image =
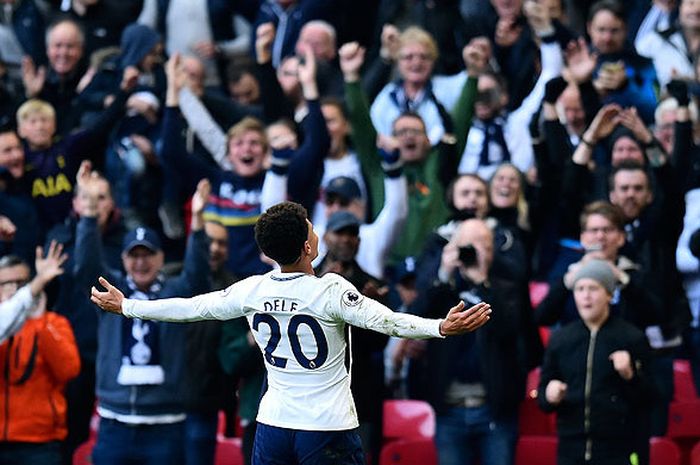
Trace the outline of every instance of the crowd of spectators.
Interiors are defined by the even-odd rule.
[[[100,419],[94,464],[213,464],[220,411],[225,412],[230,431],[238,414],[248,464],[259,394],[264,384],[264,363],[274,363],[274,355],[257,351],[246,322],[158,323],[103,314],[89,301],[90,288],[104,275],[133,299],[182,297],[225,288],[237,280],[272,270],[273,262],[259,252],[252,228],[265,208],[288,199],[304,205],[321,241],[316,273],[339,273],[368,295],[399,310],[433,318],[460,299],[469,305],[486,300],[493,309],[491,321],[479,331],[447,340],[399,341],[352,328],[352,388],[358,407],[361,437],[370,462],[376,464],[381,443],[381,401],[392,396],[428,400],[437,413],[436,441],[440,464],[513,465],[519,412],[529,371],[542,366],[539,402],[544,411],[558,411],[559,463],[625,463],[631,454],[647,465],[649,437],[665,435],[673,389],[673,360],[688,357],[696,386],[700,387],[700,144],[697,100],[700,96],[700,0],[357,0],[3,0],[0,4],[0,374],[0,463],[71,464],[74,450],[87,439],[95,410]],[[533,308],[528,285],[547,282],[547,296]],[[542,343],[538,326],[552,330],[549,346]]]

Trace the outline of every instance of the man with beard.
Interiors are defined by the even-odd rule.
[[[651,275],[647,287],[665,303],[663,319],[654,331],[657,337],[650,337],[654,364],[652,371],[664,402],[669,403],[673,395],[672,370],[672,360],[681,341],[681,336],[690,323],[691,315],[677,267],[675,253],[678,238],[682,229],[682,210],[683,202],[676,186],[661,178],[659,170],[655,170],[657,194],[662,199],[656,203],[649,173],[640,165],[632,163],[622,163],[613,170],[610,179],[610,201],[621,208],[624,215],[626,242],[620,252],[637,263]],[[652,417],[652,435],[665,435],[667,421],[667,410],[657,412],[658,417]]]

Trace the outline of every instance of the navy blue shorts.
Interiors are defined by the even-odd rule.
[[[253,449],[252,465],[365,465],[365,458],[357,429],[340,431],[307,431],[282,428],[262,424],[258,424]]]

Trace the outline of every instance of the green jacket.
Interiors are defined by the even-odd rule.
[[[409,192],[409,212],[404,228],[404,232],[397,240],[389,260],[392,264],[408,256],[417,255],[421,252],[426,237],[432,230],[446,221],[449,213],[445,198],[445,187],[456,175],[460,156],[464,148],[473,113],[473,105],[476,94],[477,78],[469,77],[466,81],[452,115],[456,130],[456,143],[441,143],[434,147],[422,161],[404,165],[404,173],[407,179]],[[377,133],[371,122],[368,103],[359,83],[346,83],[345,92],[352,129],[352,140],[367,183],[369,194],[370,218],[375,219],[384,204],[383,174],[376,146]]]

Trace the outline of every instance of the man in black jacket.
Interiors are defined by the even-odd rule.
[[[567,325],[552,335],[546,352],[541,374],[538,399],[543,411],[557,411],[558,447],[558,465],[597,464],[604,465],[629,464],[631,453],[646,455],[639,448],[640,443],[638,434],[639,412],[647,411],[653,384],[647,373],[650,360],[650,350],[644,333],[610,312],[610,304],[616,284],[616,278],[611,267],[603,260],[593,259],[588,261],[577,270],[573,279],[574,298],[581,319]]]
[[[518,423],[518,408],[525,392],[525,381],[528,371],[539,363],[541,355],[541,344],[532,319],[532,313],[524,286],[498,277],[492,273],[493,249],[493,233],[483,220],[471,219],[463,222],[443,250],[440,268],[431,285],[419,295],[413,310],[424,316],[428,317],[445,303],[457,299],[473,302],[489,299],[494,310],[489,325],[478,334],[463,336],[449,340],[428,341],[424,357],[412,364],[412,369],[423,372],[409,380],[422,388],[422,396],[431,403],[437,414],[436,444],[441,465],[462,464],[466,457],[479,457],[483,465],[513,465]]]

